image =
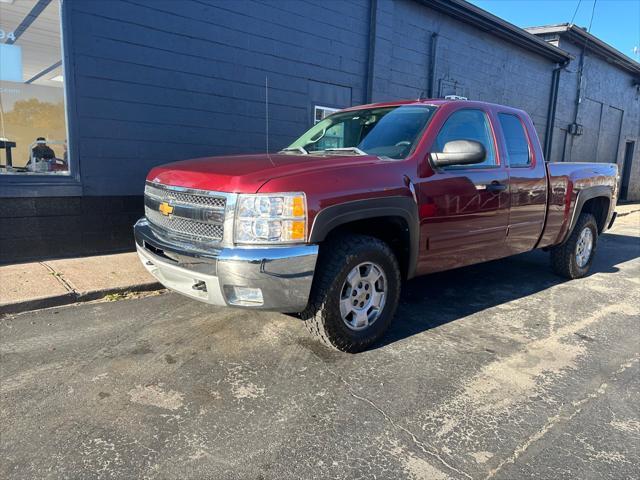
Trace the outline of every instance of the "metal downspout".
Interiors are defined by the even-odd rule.
[[[430,48],[431,52],[429,66],[428,98],[435,98],[435,90],[436,68],[437,64],[436,63],[437,48],[438,34],[439,33],[433,32],[431,36],[431,41]]]
[[[377,21],[377,0],[370,0],[369,36],[368,41],[367,66],[365,95],[364,104],[373,102],[373,88],[374,78],[375,56],[376,37],[377,35],[376,29]]]
[[[544,146],[543,147],[543,153],[545,161],[550,161],[551,152],[553,137],[553,131],[555,123],[555,117],[560,79],[560,74],[562,69],[565,68],[568,62],[564,62],[556,65],[553,70],[552,75],[551,94],[550,92],[549,103],[546,122]]]

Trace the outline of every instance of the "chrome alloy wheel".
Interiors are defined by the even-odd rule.
[[[577,242],[575,255],[576,263],[578,267],[582,268],[586,266],[590,259],[593,247],[593,235],[592,231],[589,227],[585,227],[580,234]]]
[[[360,330],[367,328],[377,320],[383,310],[386,301],[387,285],[386,275],[380,266],[371,262],[366,262],[358,265],[350,271],[341,289],[340,308],[341,317],[349,329]]]

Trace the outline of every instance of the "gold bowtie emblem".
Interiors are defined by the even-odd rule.
[[[174,211],[174,207],[170,205],[170,204],[166,202],[162,202],[159,206],[159,210],[163,215],[167,216],[173,212]]]

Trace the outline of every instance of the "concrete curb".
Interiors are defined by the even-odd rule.
[[[635,213],[640,212],[640,208],[637,208],[639,209],[622,212],[619,212],[617,216],[620,217],[622,217],[630,215]]]
[[[111,294],[118,294],[154,291],[164,289],[163,285],[157,282],[151,282],[149,283],[135,284],[122,287],[103,289],[84,292],[71,292],[64,294],[27,300],[3,305],[0,305],[0,315],[23,313],[23,312],[67,305],[80,302],[84,302],[96,300]]]

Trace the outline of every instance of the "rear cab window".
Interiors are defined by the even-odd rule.
[[[505,148],[509,166],[515,168],[531,166],[531,157],[528,139],[525,130],[525,128],[520,118],[516,115],[504,113],[498,113],[498,118],[503,134],[505,142]]]

